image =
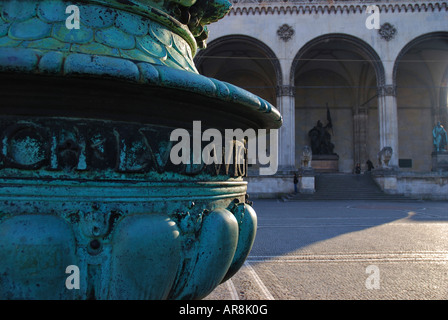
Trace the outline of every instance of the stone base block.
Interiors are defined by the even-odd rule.
[[[374,178],[376,182],[385,193],[392,194],[396,194],[397,192],[397,177],[395,176],[377,176]]]
[[[251,176],[244,178],[248,183],[247,190],[247,194],[250,194],[250,199],[267,198],[278,198],[284,195],[294,193],[293,174],[287,175],[260,176]]]
[[[448,152],[446,151],[441,151],[437,152],[434,152],[431,154],[432,158],[432,171],[448,171]]]
[[[307,194],[311,194],[315,192],[315,177],[313,176],[303,176],[299,178],[299,192],[302,193]]]
[[[313,155],[311,167],[317,172],[338,172],[339,170],[339,156],[337,155]]]

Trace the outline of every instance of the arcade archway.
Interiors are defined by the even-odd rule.
[[[308,131],[320,120],[325,125],[327,121],[327,105],[330,112],[333,127],[331,132],[332,136],[332,142],[335,146],[334,150],[339,156],[339,172],[353,172],[355,164],[360,163],[363,167],[368,159],[374,160],[379,149],[378,108],[378,87],[384,84],[384,69],[378,56],[371,47],[361,40],[354,37],[342,34],[328,34],[315,39],[306,44],[295,57],[292,67],[291,75],[295,88],[296,126],[296,162],[300,161],[300,151],[304,145],[309,145]]]
[[[207,49],[200,51],[195,58],[196,65],[200,74],[234,84],[265,99],[276,106],[276,91],[281,82],[282,77],[279,62],[272,50],[260,41],[251,37],[239,35],[233,35],[217,39],[209,43]]]
[[[430,171],[432,166],[431,159],[431,154],[433,150],[432,139],[432,130],[435,123],[440,120],[444,126],[448,126],[447,91],[448,69],[448,32],[437,32],[423,35],[408,43],[401,51],[395,63],[394,78],[397,88],[397,103],[398,119],[400,164],[401,170],[424,171]]]

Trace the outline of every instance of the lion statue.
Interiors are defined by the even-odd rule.
[[[389,168],[389,162],[392,156],[393,152],[393,151],[392,147],[386,146],[378,153],[378,157],[379,167],[384,168]]]

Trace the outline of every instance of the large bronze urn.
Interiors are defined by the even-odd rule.
[[[199,75],[192,60],[196,51],[204,46],[207,35],[206,25],[223,17],[229,9],[228,0],[161,0],[20,1],[2,0],[0,7],[0,299],[201,299],[239,270],[249,253],[255,237],[257,221],[255,212],[245,200],[247,163],[245,145],[234,144],[235,161],[229,163],[186,161],[175,164],[170,156],[177,142],[171,134],[177,129],[195,135],[212,128],[222,132],[226,129],[275,129],[281,126],[281,117],[278,111],[266,101],[233,85]],[[199,122],[201,131],[193,129]]]

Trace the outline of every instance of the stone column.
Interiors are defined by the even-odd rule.
[[[364,166],[366,161],[368,157],[367,148],[367,131],[368,115],[366,107],[357,107],[354,111],[353,115],[354,131],[354,163],[360,163],[362,167]]]
[[[398,167],[398,158],[399,160],[398,149],[399,145],[398,140],[398,114],[397,110],[396,85],[387,85],[378,88],[379,126],[380,140],[380,149],[379,151],[388,146],[392,147],[393,151],[392,157],[390,161],[390,166],[394,167]]]
[[[295,161],[295,95],[294,86],[285,85],[277,87],[277,107],[281,112],[283,119],[283,124],[279,131],[279,165],[278,173],[290,173],[296,170]]]

